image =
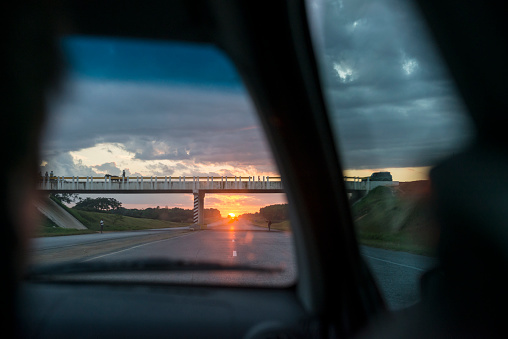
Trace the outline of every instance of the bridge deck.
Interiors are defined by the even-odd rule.
[[[280,177],[258,177],[256,181],[254,177],[172,177],[131,177],[127,178],[106,176],[107,177],[79,177],[60,177],[42,178],[38,186],[39,190],[55,193],[133,193],[137,194],[148,193],[193,193],[197,192],[210,193],[284,193],[284,187]],[[345,182],[347,192],[364,191],[369,191],[379,186],[398,186],[398,182],[390,181],[364,181],[356,180]]]

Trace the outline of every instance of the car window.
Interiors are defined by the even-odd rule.
[[[33,262],[35,267],[51,264],[61,264],[74,273],[71,279],[194,283],[237,285],[286,286],[295,281],[294,251],[283,184],[250,99],[233,65],[225,55],[212,45],[103,37],[67,36],[60,41],[68,68],[58,92],[50,98],[49,113],[42,145],[39,189],[45,196],[39,206],[42,221],[33,244]],[[61,271],[54,269],[47,272],[61,275]]]
[[[337,148],[340,154],[356,232],[364,259],[370,267],[390,308],[397,309],[409,306],[419,300],[419,277],[436,263],[433,257],[438,235],[438,231],[427,204],[430,187],[428,176],[430,168],[446,156],[451,155],[467,145],[473,136],[472,127],[451,79],[432,42],[422,19],[411,2],[394,0],[331,1],[321,0],[309,0],[307,3],[312,36],[320,72],[323,91]]]

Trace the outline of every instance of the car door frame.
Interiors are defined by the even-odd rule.
[[[183,0],[161,1],[155,0],[131,2],[128,6],[118,0],[104,2],[79,0],[73,2],[66,8],[73,23],[73,33],[136,38],[165,39],[215,44],[224,50],[236,66],[254,102],[282,177],[291,211],[291,223],[294,236],[298,268],[296,288],[298,297],[308,313],[332,328],[334,332],[349,335],[363,327],[370,318],[386,308],[374,280],[361,257],[355,233],[335,140],[329,123],[311,40],[304,1],[274,1],[269,5],[256,1],[229,1],[199,0],[191,2]]]

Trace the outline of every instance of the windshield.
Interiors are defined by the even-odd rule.
[[[340,152],[344,178],[349,197],[357,235],[365,261],[369,265],[390,308],[396,309],[409,306],[419,299],[419,280],[422,274],[435,265],[434,252],[439,234],[427,204],[430,185],[428,178],[429,169],[442,159],[465,147],[473,137],[472,127],[450,77],[431,40],[422,19],[411,2],[394,0],[331,1],[323,0],[309,0],[307,4],[313,40],[319,66],[324,95],[337,148]]]
[[[217,49],[210,45],[78,36],[69,36],[61,40],[68,67],[60,92],[51,99],[44,141],[41,147],[40,181],[38,187],[45,195],[38,207],[42,222],[33,244],[33,265],[66,264],[64,272],[73,272],[73,279],[87,279],[280,286],[292,284],[296,276],[291,234],[284,188],[248,94],[231,62]],[[58,267],[47,272],[59,275]],[[69,269],[73,264],[81,269]]]

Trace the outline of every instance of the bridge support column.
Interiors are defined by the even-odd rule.
[[[193,220],[194,224],[198,225],[201,229],[206,229],[206,226],[204,222],[204,201],[205,193],[198,190],[193,192],[194,198]]]

